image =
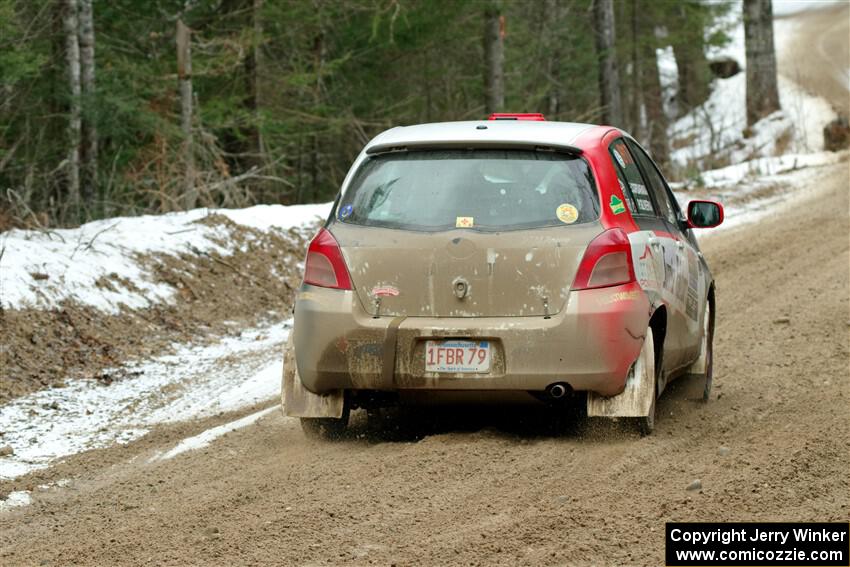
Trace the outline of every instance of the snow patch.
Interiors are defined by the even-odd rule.
[[[254,423],[264,416],[280,408],[274,406],[249,415],[229,423],[206,430],[200,434],[192,437],[186,438],[173,448],[162,455],[151,459],[151,461],[160,460],[167,460],[187,451],[199,449],[207,446],[216,439],[226,434],[245,427]]]
[[[13,400],[0,408],[0,431],[4,431],[4,443],[12,446],[15,454],[0,458],[0,479],[11,479],[47,466],[56,459],[88,450],[137,440],[157,424],[181,421],[235,410],[279,396],[282,371],[282,347],[289,333],[291,322],[248,330],[210,345],[190,345],[179,347],[175,353],[128,365],[113,371],[114,381],[107,386],[95,380],[69,379],[64,387],[47,389]]]
[[[840,154],[829,152],[817,152],[819,153],[795,154],[758,158],[722,168],[706,171],[700,175],[700,186],[709,188],[735,185],[747,180],[759,180],[764,181],[771,176],[807,167],[827,165],[840,162],[845,158]],[[672,184],[681,188],[686,184]]]
[[[29,308],[50,309],[69,299],[113,314],[123,307],[138,309],[173,300],[174,288],[156,282],[135,259],[138,254],[161,253],[173,254],[186,253],[192,249],[228,255],[232,252],[216,242],[226,241],[229,233],[225,226],[209,226],[196,222],[212,214],[224,215],[238,224],[262,230],[287,230],[293,227],[301,227],[325,218],[329,212],[332,203],[315,205],[261,205],[244,209],[200,209],[154,216],[121,217],[91,222],[74,229],[36,230],[11,230],[0,235],[0,250],[4,251],[0,260],[0,306],[9,309]],[[115,290],[102,288],[95,284],[104,277],[114,281],[125,280],[131,285],[114,285]]]
[[[4,499],[0,501],[0,513],[14,508],[26,506],[32,503],[31,496],[29,491],[13,491]]]
[[[786,16],[809,10],[820,9],[832,6],[846,2],[846,0],[772,0],[773,13],[775,17]]]
[[[694,198],[715,200],[723,204],[725,216],[723,223],[715,229],[694,231],[700,240],[722,231],[758,222],[767,217],[776,214],[798,202],[803,198],[819,190],[821,186],[817,181],[823,174],[820,166],[846,163],[848,156],[847,151],[837,154],[829,153],[794,155],[762,159],[705,173],[708,182],[695,197],[692,190],[684,189],[681,183],[673,190],[681,209],[685,210],[689,201]]]
[[[743,72],[727,79],[715,79],[712,93],[706,102],[678,120],[671,126],[670,135],[674,145],[670,159],[680,167],[686,168],[692,163],[714,160],[724,160],[730,163],[737,163],[761,156],[770,156],[787,151],[798,153],[823,151],[822,128],[836,116],[832,108],[823,98],[810,95],[790,79],[780,75],[778,81],[780,100],[783,110],[764,118],[747,131],[745,98],[746,80]]]

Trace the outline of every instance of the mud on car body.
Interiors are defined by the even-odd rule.
[[[328,221],[309,245],[303,282],[296,299],[294,328],[285,352],[282,404],[287,415],[300,417],[306,433],[332,437],[346,427],[350,409],[394,403],[419,403],[435,399],[500,400],[552,403],[582,395],[588,415],[631,418],[645,434],[654,428],[656,398],[672,378],[688,373],[704,376],[706,400],[711,386],[714,283],[691,229],[715,226],[724,220],[720,204],[693,200],[684,215],[655,163],[627,133],[613,127],[542,121],[537,117],[501,115],[487,121],[430,124],[390,129],[368,143],[347,175]]]

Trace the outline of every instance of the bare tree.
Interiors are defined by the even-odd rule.
[[[547,77],[549,85],[548,102],[548,115],[555,119],[559,116],[563,95],[563,86],[560,72],[563,56],[563,35],[560,29],[565,23],[566,18],[564,18],[565,9],[563,3],[558,0],[546,0],[543,6],[544,25],[544,32],[546,37],[545,46],[548,54],[547,61]]]
[[[487,113],[499,112],[504,110],[505,98],[504,71],[504,51],[505,21],[497,2],[489,2],[485,10],[484,50],[485,56],[485,109]]]
[[[194,144],[192,127],[193,117],[193,97],[191,51],[190,45],[191,31],[182,21],[178,19],[176,37],[179,87],[181,104],[181,128],[183,135],[183,155],[184,165],[183,206],[187,209],[193,208],[197,201],[197,192],[195,184]]]
[[[67,69],[68,87],[70,97],[68,127],[67,178],[67,188],[70,207],[78,217],[80,213],[80,152],[81,130],[81,87],[80,48],[78,38],[78,6],[76,0],[63,0],[62,5],[63,11],[62,15],[63,29],[65,36],[65,53]]]
[[[597,55],[599,64],[599,79],[601,102],[603,109],[603,123],[622,127],[622,112],[619,77],[616,59],[614,36],[615,28],[613,0],[594,0],[593,5]]]
[[[92,4],[92,0],[79,0],[79,40],[82,96],[88,110],[82,124],[82,160],[83,179],[81,194],[82,200],[85,205],[90,205],[95,194],[97,179],[97,165],[98,143],[96,125],[93,119],[92,112],[95,101],[95,39]]]
[[[778,95],[776,61],[773,36],[773,20],[771,0],[744,0],[743,4],[745,36],[746,64],[746,90],[747,124],[751,126],[767,115],[781,109]]]
[[[262,44],[264,31],[261,17],[264,0],[252,0],[252,11],[251,9],[253,34],[252,49],[246,61],[246,69],[249,77],[250,85],[249,107],[253,114],[255,123],[252,134],[253,134],[255,150],[258,155],[258,161],[265,161],[265,147],[259,122],[262,99],[261,85],[262,59]]]

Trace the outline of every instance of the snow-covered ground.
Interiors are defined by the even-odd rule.
[[[673,122],[668,130],[672,143],[671,160],[679,169],[695,174],[708,163],[722,161],[734,165],[757,158],[789,153],[814,153],[823,151],[823,127],[836,116],[827,100],[807,92],[789,77],[778,75],[778,88],[782,110],[764,118],[751,128],[747,129],[746,112],[746,60],[740,2],[735,2],[730,11],[725,24],[731,41],[727,46],[711,50],[710,58],[731,57],[740,64],[742,71],[730,78],[713,80],[710,98],[706,102]],[[677,81],[675,64],[670,49],[659,53],[659,66],[666,91],[674,90]],[[789,41],[796,25],[792,18],[774,20],[775,44],[780,47]],[[777,1],[782,9],[792,7]]]
[[[222,215],[241,225],[262,230],[281,229],[304,226],[327,217],[331,203],[299,206],[263,205],[238,210],[222,209],[196,209],[188,212],[126,218],[114,218],[87,223],[79,228],[43,231],[13,230],[0,234],[0,305],[8,309],[29,307],[39,309],[56,308],[64,299],[112,313],[119,311],[121,307],[144,308],[158,302],[170,302],[175,288],[155,282],[138,260],[138,255],[156,253],[179,254],[197,250],[229,255],[233,250],[221,245],[229,237],[226,228],[197,222],[212,214]],[[99,279],[111,276],[124,279],[131,285],[109,290],[95,284]]]
[[[715,200],[723,204],[725,216],[723,223],[714,229],[694,231],[699,241],[740,226],[756,223],[765,218],[794,205],[821,187],[818,181],[823,166],[849,160],[847,151],[840,154],[809,154],[764,158],[706,173],[709,182],[696,196],[692,191],[673,190],[683,211],[692,198]],[[747,183],[738,183],[745,178]]]
[[[114,372],[115,379],[108,385],[95,380],[81,379],[68,380],[64,387],[42,390],[20,398],[0,407],[0,431],[4,432],[1,443],[12,447],[14,455],[0,458],[0,480],[14,478],[48,465],[57,459],[91,449],[107,447],[117,443],[127,443],[139,438],[157,424],[183,421],[238,409],[279,396],[282,371],[282,346],[289,335],[290,323],[286,323],[243,331],[239,336],[226,338],[214,344],[201,346],[184,345],[172,354],[128,365]]]
[[[772,0],[773,11],[774,17],[786,16],[808,10],[817,9],[827,6],[846,2],[846,0]]]

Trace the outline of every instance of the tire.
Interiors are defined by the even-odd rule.
[[[311,439],[331,441],[341,439],[344,435],[347,429],[350,415],[350,409],[347,397],[344,404],[342,417],[338,418],[300,418],[301,427],[306,437]]]
[[[705,353],[705,381],[703,395],[703,402],[709,402],[711,393],[713,377],[713,343],[714,327],[711,308],[711,303],[707,301],[703,324],[703,339],[701,348],[701,352]]]
[[[651,404],[647,415],[633,418],[635,425],[642,436],[650,435],[655,430],[656,416],[657,386],[657,371],[655,365],[655,354],[654,339],[652,329],[648,327],[645,341],[635,365],[635,372],[642,372],[646,374],[639,379],[647,379],[651,385]]]

